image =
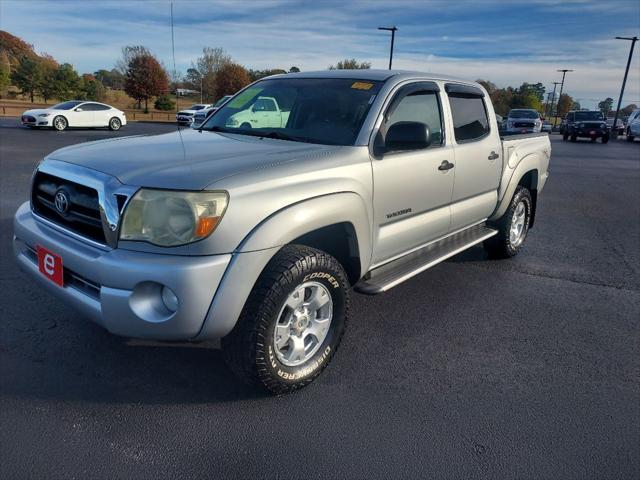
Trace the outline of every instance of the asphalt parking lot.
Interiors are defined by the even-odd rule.
[[[41,291],[18,271],[11,254],[11,218],[20,203],[28,199],[29,175],[45,153],[66,145],[120,135],[159,133],[176,128],[166,124],[130,124],[117,134],[107,131],[32,131],[19,127],[15,118],[1,118],[0,131],[0,478],[217,478],[231,476],[246,478],[461,478],[622,479],[640,476],[640,143],[565,143],[554,133],[551,177],[539,202],[536,224],[521,255],[508,261],[488,261],[480,247],[469,250],[379,297],[354,296],[354,313],[339,353],[326,371],[311,387],[289,397],[271,398],[238,385],[214,345],[165,344],[127,340],[110,335]]]

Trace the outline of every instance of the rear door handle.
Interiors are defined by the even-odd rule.
[[[494,160],[500,157],[499,156],[495,151],[492,151],[490,155],[488,157],[489,160]]]
[[[454,168],[454,164],[449,162],[446,160],[444,160],[438,168],[438,170],[443,171],[447,171],[453,168]]]

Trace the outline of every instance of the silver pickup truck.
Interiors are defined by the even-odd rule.
[[[161,135],[118,138],[63,148],[50,154],[37,166],[32,178],[31,197],[14,215],[14,252],[20,267],[50,292],[115,335],[171,341],[219,339],[229,365],[240,377],[276,393],[285,393],[310,383],[334,356],[348,320],[351,290],[377,295],[473,245],[482,243],[492,257],[512,257],[519,252],[534,222],[538,198],[547,180],[551,147],[546,133],[500,138],[489,96],[478,83],[414,72],[362,70],[311,72],[276,76],[257,81],[234,96],[197,130],[181,130]],[[288,116],[285,126],[268,121],[246,124],[232,121],[235,114],[249,110],[259,98],[273,98]]]

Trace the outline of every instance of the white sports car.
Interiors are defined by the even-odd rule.
[[[68,127],[107,127],[112,130],[118,130],[124,125],[126,125],[126,116],[124,112],[106,104],[90,101],[67,101],[48,108],[40,109],[33,109],[24,112],[21,117],[21,121],[22,125],[30,127],[51,127],[60,131],[64,130]]]

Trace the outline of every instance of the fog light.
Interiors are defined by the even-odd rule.
[[[163,286],[161,294],[163,302],[166,308],[172,312],[176,311],[178,307],[178,299],[176,295],[169,287]]]

